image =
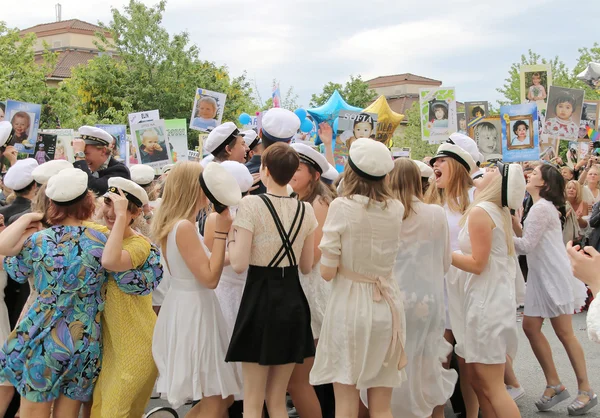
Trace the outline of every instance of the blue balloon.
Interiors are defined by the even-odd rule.
[[[246,113],[242,113],[239,117],[239,122],[243,125],[247,125],[251,123],[252,119],[250,115]]]
[[[301,122],[304,122],[307,116],[307,112],[305,109],[299,108],[294,111],[294,113],[297,115]]]
[[[313,123],[310,119],[306,118],[302,121],[300,128],[303,133],[307,133],[311,131],[313,128],[314,127]]]
[[[363,109],[352,106],[345,102],[340,93],[336,90],[324,105],[313,109],[308,109],[307,111],[312,117],[317,127],[320,123],[325,122],[332,124],[342,110],[359,112]],[[317,137],[314,144],[317,145],[322,142],[318,136]],[[333,128],[334,139],[336,134],[336,129]]]
[[[337,116],[333,122],[332,127],[333,132],[337,133],[338,129],[339,120],[339,116],[338,118]]]

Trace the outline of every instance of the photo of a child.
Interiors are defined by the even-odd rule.
[[[583,106],[581,120],[579,128],[579,139],[589,139],[587,131],[588,127],[592,129],[597,129],[598,125],[598,120],[600,116],[600,101],[584,101]]]
[[[510,144],[508,145],[508,149],[533,148],[533,139],[532,135],[529,130],[529,121],[525,120],[518,119],[516,120],[510,120],[510,131],[512,132]]]
[[[189,129],[205,132],[209,132],[221,123],[222,116],[226,98],[226,94],[214,92],[199,88],[196,92]]]
[[[459,112],[461,113],[457,113],[457,118],[458,132],[467,135],[467,126],[466,117],[464,112]]]
[[[429,119],[432,124],[433,128],[448,128],[448,106],[446,102],[440,101],[434,101],[430,104]]]
[[[129,160],[128,162],[130,166],[133,165],[139,164],[138,157],[137,159],[137,154],[135,146],[133,142],[129,142]]]
[[[546,101],[547,97],[546,89],[542,83],[542,74],[546,75],[545,72],[536,72],[527,74],[531,74],[531,83],[528,89],[527,98],[528,102]]]
[[[544,134],[561,139],[568,139],[577,140],[579,133],[579,128],[583,106],[584,94],[583,90],[565,88],[552,86],[549,93],[549,104],[544,129]]]
[[[477,123],[481,121],[482,118],[488,118],[488,113],[489,103],[486,101],[472,101],[470,102],[465,102],[465,113],[467,125],[467,128],[469,128]]]
[[[491,118],[482,120],[471,128],[471,134],[477,144],[479,149],[484,156],[486,160],[489,160],[501,158],[501,129],[500,120],[497,118]]]
[[[359,138],[367,138],[376,139],[377,114],[355,112],[351,111],[341,111],[339,115],[338,124],[335,141],[334,158],[337,166],[343,166],[347,159],[349,149],[353,142]]]
[[[14,131],[14,139],[15,143],[20,143],[26,148],[33,148],[34,144],[29,140],[30,132],[33,128],[32,123],[32,116],[35,117],[34,115],[30,115],[28,112],[22,111],[18,111],[12,115],[11,121]]]
[[[167,146],[164,140],[159,140],[158,132],[153,128],[147,129],[142,132],[136,132],[138,137],[140,154],[142,164],[163,161],[169,159]]]
[[[36,148],[35,159],[40,165],[50,160],[46,154],[45,150],[45,146],[44,143],[38,143]]]

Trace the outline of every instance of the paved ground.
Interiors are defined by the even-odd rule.
[[[514,364],[516,374],[526,391],[526,395],[517,402],[523,418],[540,417],[546,418],[563,417],[567,416],[567,405],[571,402],[567,401],[557,405],[553,411],[539,414],[534,404],[543,391],[545,385],[541,369],[535,358],[519,322],[519,351]],[[600,393],[600,345],[591,342],[587,337],[585,319],[585,314],[580,314],[573,317],[574,330],[576,335],[583,346],[586,357],[592,387]],[[554,334],[551,326],[549,322],[544,324],[543,329],[552,347],[559,374],[573,397],[577,394],[576,379],[564,349]],[[586,417],[600,417],[600,406],[596,406]],[[152,400],[149,409],[158,406],[167,405],[164,401]],[[186,406],[177,411],[182,418],[188,410]]]

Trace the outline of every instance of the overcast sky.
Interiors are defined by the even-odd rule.
[[[264,100],[270,96],[272,78],[280,80],[282,93],[292,85],[299,96],[299,104],[307,106],[312,93],[319,92],[328,81],[344,83],[351,74],[361,74],[365,80],[378,76],[409,72],[443,81],[443,85],[456,87],[458,101],[479,100],[497,101],[500,97],[495,88],[502,86],[511,64],[530,48],[545,57],[560,56],[570,68],[575,65],[579,47],[591,47],[594,41],[600,41],[597,24],[592,16],[598,9],[598,0],[513,0],[496,1],[486,0],[402,0],[332,0],[220,0],[212,1],[168,0],[163,22],[170,33],[188,31],[192,41],[201,48],[201,58],[228,66],[234,76],[246,71],[249,79],[255,80]],[[54,2],[50,0],[21,0],[18,7],[0,7],[0,18],[11,27],[24,28],[55,20]],[[93,23],[110,21],[110,6],[122,9],[127,0],[61,0],[63,20],[76,18]],[[143,0],[145,4],[152,5],[156,0]]]

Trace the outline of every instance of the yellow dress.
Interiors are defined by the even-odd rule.
[[[141,418],[144,414],[145,408],[150,398],[157,375],[157,370],[152,355],[152,339],[157,316],[152,308],[152,301],[150,293],[144,296],[124,293],[111,275],[108,281],[106,291],[106,302],[102,320],[103,361],[101,371],[93,393],[92,418]],[[133,236],[123,240],[123,250],[127,251],[130,255],[134,269],[140,268],[150,256],[151,244],[141,236]],[[161,279],[157,276],[156,283]]]

